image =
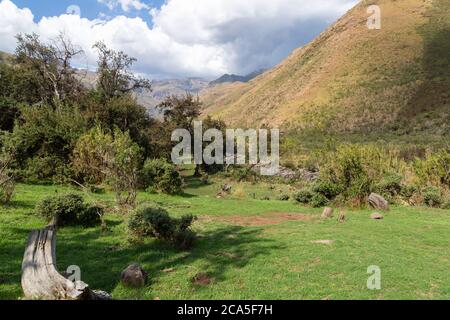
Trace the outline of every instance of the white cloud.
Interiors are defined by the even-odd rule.
[[[99,19],[91,20],[74,15],[65,14],[53,17],[45,17],[35,24],[31,10],[18,8],[9,0],[0,0],[0,50],[12,51],[15,46],[14,35],[20,32],[36,32],[46,39],[54,37],[61,31],[65,32],[72,40],[86,51],[86,60],[78,62],[95,65],[96,54],[92,49],[92,44],[99,40],[103,40],[114,49],[120,49],[137,58],[136,72],[145,74],[173,76],[194,76],[215,77],[227,72],[244,74],[277,63],[294,49],[309,40],[356,3],[356,0],[281,0],[169,0],[159,9],[148,9],[154,21],[151,29],[143,19],[119,16],[106,20]],[[136,8],[138,0],[117,1],[125,9]],[[108,3],[112,0],[101,0]]]
[[[115,8],[120,5],[121,9],[126,12],[128,12],[132,9],[139,10],[147,9],[147,10],[151,8],[146,4],[138,0],[98,0],[98,2],[104,4],[111,10]]]

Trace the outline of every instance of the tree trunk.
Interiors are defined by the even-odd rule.
[[[60,300],[86,300],[107,299],[107,294],[90,290],[87,284],[80,281],[72,282],[61,275],[56,268],[56,226],[49,226],[40,230],[35,230],[30,233],[27,246],[25,250],[22,266],[22,276],[21,283],[26,298],[31,299]]]

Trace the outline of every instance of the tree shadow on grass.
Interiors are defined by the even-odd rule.
[[[111,292],[119,283],[121,270],[133,262],[139,262],[149,273],[152,281],[158,281],[158,278],[164,275],[164,270],[171,268],[177,270],[194,265],[196,261],[201,260],[202,268],[201,272],[205,273],[216,283],[226,280],[225,273],[230,269],[239,269],[244,267],[257,257],[283,248],[272,240],[261,238],[262,229],[252,229],[234,226],[227,226],[203,233],[190,252],[180,252],[167,244],[159,241],[151,241],[145,244],[135,245],[120,243],[113,243],[106,241],[95,232],[90,235],[86,234],[60,237],[57,253],[58,265],[65,266],[72,264],[79,265],[82,271],[83,280],[93,288],[97,288]]]
[[[122,236],[118,236],[117,231],[111,232],[103,232],[100,228],[90,229],[70,228],[59,230],[57,236],[56,259],[60,273],[65,271],[68,266],[75,265],[81,268],[81,279],[93,289],[99,289],[112,292],[120,282],[121,271],[133,262],[138,262],[148,271],[152,282],[165,275],[164,270],[171,268],[177,271],[185,269],[194,265],[201,268],[198,272],[206,273],[210,279],[216,283],[226,280],[226,272],[231,269],[241,269],[250,263],[253,259],[284,248],[274,241],[262,237],[262,229],[256,228],[247,228],[236,226],[225,226],[201,233],[199,238],[190,252],[182,252],[161,241],[150,240],[142,244],[131,244]],[[20,288],[21,264],[27,239],[30,230],[23,228],[14,228],[9,231],[14,235],[14,244],[10,244],[7,249],[0,253],[0,285],[12,285],[15,289],[2,294],[3,298],[16,299]]]

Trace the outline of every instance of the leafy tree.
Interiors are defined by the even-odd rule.
[[[38,173],[37,179],[53,179],[56,175],[65,173],[64,167],[68,166],[70,162],[70,157],[75,144],[78,139],[86,130],[86,125],[85,121],[77,107],[65,106],[54,107],[49,105],[44,105],[40,106],[29,106],[21,109],[21,118],[16,122],[13,132],[5,134],[2,140],[3,144],[3,149],[9,149],[16,148],[15,165],[20,169],[24,169],[23,173],[30,172],[34,172]],[[32,169],[33,165],[39,166]],[[41,167],[46,164],[46,168]]]
[[[161,103],[157,106],[163,113],[165,122],[171,125],[172,128],[187,129],[193,133],[193,121],[201,115],[201,110],[202,104],[197,96],[196,98],[191,94],[186,92],[186,95],[179,97],[174,95],[168,97]]]
[[[81,49],[75,47],[68,38],[61,34],[50,44],[43,43],[37,34],[20,34],[17,36],[18,44],[16,50],[16,63],[35,75],[31,79],[38,79],[38,92],[40,101],[49,103],[54,101],[56,103],[76,100],[84,90],[82,84],[76,77],[76,70],[71,67],[71,62],[73,58],[83,53]]]
[[[134,76],[130,70],[134,62],[138,61],[134,58],[130,57],[122,51],[115,51],[109,48],[102,42],[97,42],[93,47],[98,50],[99,56],[97,73],[99,78],[97,86],[97,89],[106,100],[126,94],[141,89],[151,90],[151,85],[149,81],[145,79],[140,79]]]

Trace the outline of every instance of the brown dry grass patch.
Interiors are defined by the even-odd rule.
[[[210,222],[220,222],[232,225],[239,226],[264,226],[277,225],[289,221],[310,221],[314,219],[314,215],[309,215],[298,213],[271,212],[263,215],[253,216],[242,216],[238,215],[228,216],[222,216],[218,217],[206,216],[200,218],[199,221]]]

